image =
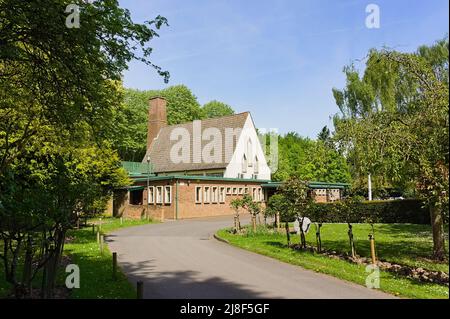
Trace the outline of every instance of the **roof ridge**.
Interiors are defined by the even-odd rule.
[[[190,121],[180,123],[176,124],[167,125],[161,128],[161,130],[167,128],[175,126],[183,125],[187,124],[192,123],[195,121],[200,121],[202,122],[215,120],[224,119],[224,118],[240,116],[246,114],[250,114],[249,110],[244,112],[237,113],[235,114],[227,115],[219,117],[210,118],[202,119],[197,119]]]

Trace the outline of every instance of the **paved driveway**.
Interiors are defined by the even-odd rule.
[[[108,236],[107,241],[111,251],[118,252],[118,262],[133,284],[138,280],[144,281],[145,298],[391,298],[392,296],[328,276],[320,274],[231,246],[216,240],[212,236],[216,230],[232,225],[232,217],[221,217],[175,221],[166,221],[165,223],[133,227],[119,230]]]

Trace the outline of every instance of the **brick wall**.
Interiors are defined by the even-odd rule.
[[[248,183],[242,182],[210,181],[180,180],[178,184],[178,216],[177,213],[177,186],[175,181],[152,181],[149,185],[154,187],[163,186],[171,186],[172,194],[172,202],[159,204],[153,203],[149,204],[149,214],[151,218],[159,220],[179,218],[180,219],[228,215],[232,215],[236,212],[229,206],[232,200],[243,196],[243,192],[247,187],[251,196],[253,188],[257,189],[261,189],[261,185],[257,181]],[[141,186],[145,186],[143,193],[142,205],[129,205],[129,193],[126,191],[117,191],[114,197],[113,216],[121,216],[131,218],[138,218],[145,217],[145,213],[147,208],[147,190],[146,183],[142,183]],[[202,203],[196,203],[196,187],[210,187],[212,200],[212,188],[216,186],[219,193],[221,187],[225,187],[225,202],[221,203],[206,203],[203,199],[204,192],[202,188]],[[226,194],[227,188],[238,191],[242,189],[241,194]],[[265,194],[262,190],[260,194]]]
[[[236,194],[232,195],[226,194],[227,188],[234,188],[238,189],[247,187],[251,196],[252,192],[252,187],[261,188],[260,183],[256,182],[254,183],[215,181],[180,181],[178,188],[179,199],[178,218],[188,218],[212,216],[231,215],[235,214],[234,210],[229,206],[232,200],[243,196],[243,194]],[[202,203],[196,203],[196,187],[210,187],[211,193],[213,187],[217,187],[219,192],[221,187],[225,187],[225,203],[205,203],[203,197],[205,192],[202,192]]]

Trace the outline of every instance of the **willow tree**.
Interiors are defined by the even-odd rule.
[[[434,246],[432,255],[437,259],[444,259],[445,253],[443,224],[448,215],[449,135],[448,40],[443,40],[430,47],[421,47],[417,53],[401,53],[385,49],[380,51],[373,50],[369,54],[362,78],[353,66],[346,67],[347,84],[343,90],[333,90],[340,113],[333,118],[336,129],[335,138],[356,169],[361,174],[381,175],[393,182],[403,185],[411,185],[430,210]]]

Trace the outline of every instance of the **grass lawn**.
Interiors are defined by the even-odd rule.
[[[130,284],[124,275],[118,267],[117,281],[112,279],[112,255],[105,243],[103,254],[100,254],[99,246],[97,242],[96,234],[92,234],[92,227],[89,227],[78,230],[72,230],[67,234],[74,239],[65,245],[65,253],[71,257],[71,263],[79,265],[80,271],[80,289],[72,289],[71,298],[81,298],[85,299],[100,298],[104,298],[108,299],[115,298],[125,299],[132,298],[136,298],[136,292],[135,287]],[[117,229],[127,227],[148,224],[149,222],[145,220],[124,220],[121,226],[120,219],[114,218],[103,218],[102,233],[106,234]]]
[[[226,229],[222,229],[217,233],[219,237],[228,240],[230,244],[286,262],[319,272],[329,274],[338,278],[364,285],[367,275],[364,265],[359,265],[309,252],[295,250],[287,248],[285,234],[270,233],[265,230],[255,234],[233,235]],[[439,264],[426,259],[432,249],[431,227],[426,225],[388,224],[377,224],[375,228],[375,232],[377,252],[380,259],[402,263],[434,270],[441,270],[448,273],[448,263]],[[448,286],[418,282],[386,272],[380,271],[380,289],[398,296],[410,298],[449,298],[449,290]],[[323,224],[322,233],[322,248],[346,252],[348,249],[347,224]],[[370,256],[368,237],[370,230],[370,225],[364,224],[354,224],[353,228],[357,253],[363,256]],[[313,225],[307,236],[307,240],[310,245],[315,245],[315,229]],[[291,236],[292,243],[299,242],[299,236],[295,235]]]
[[[80,271],[80,289],[72,289],[70,297],[87,299],[88,298],[136,298],[136,291],[118,267],[117,280],[112,280],[112,255],[105,243],[103,254],[100,253],[99,245],[97,243],[96,234],[92,234],[92,227],[88,227],[77,230],[70,230],[66,235],[70,240],[66,243],[64,249],[65,255],[70,256],[72,264],[78,264]],[[124,219],[121,226],[120,219],[114,218],[102,218],[102,233],[105,234],[120,228],[121,228],[153,223],[145,220],[130,220]],[[4,275],[3,264],[0,270],[0,298],[5,297],[10,290],[10,286],[4,280]],[[66,274],[62,268],[58,277],[58,281],[60,285],[64,285]],[[38,277],[34,286],[39,287],[40,282]]]

